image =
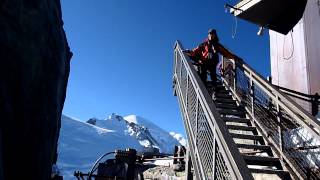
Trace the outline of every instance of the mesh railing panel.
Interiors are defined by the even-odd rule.
[[[182,94],[183,95],[181,96],[186,97],[187,89],[187,85],[188,79],[186,67],[183,65],[182,64],[181,71],[181,76],[180,81],[181,87],[185,87],[182,89],[181,88]]]
[[[189,86],[187,96],[188,99],[187,104],[187,112],[189,116],[190,121],[192,128],[193,133],[198,133],[197,132],[197,104],[198,102],[196,93],[191,83],[191,81],[189,78],[188,82]],[[196,137],[197,134],[195,134]]]
[[[175,76],[176,75],[178,80],[180,81],[181,77],[181,70],[182,62],[181,57],[179,53],[176,53],[175,59],[176,58],[174,69],[175,67],[175,74],[176,72]]]
[[[319,136],[315,136],[304,127],[303,124],[304,120],[301,115],[293,110],[287,111],[284,109],[293,109],[286,105],[282,106],[280,102],[282,102],[272,91],[264,86],[264,82],[260,82],[260,80],[248,75],[248,74],[256,72],[252,71],[249,72],[243,68],[236,66],[236,77],[232,73],[234,72],[224,73],[225,79],[229,85],[235,80],[229,77],[235,77],[236,90],[235,92],[243,104],[258,123],[259,127],[266,133],[267,137],[271,138],[274,145],[276,147],[280,150],[279,156],[284,158],[284,159],[298,176],[307,179],[319,179],[320,175],[320,143]],[[226,64],[230,64],[230,60],[224,59]],[[254,91],[250,97],[250,90]],[[251,87],[250,81],[253,82]]]
[[[236,70],[236,88],[235,88],[238,95],[241,99],[241,102],[248,107],[252,108],[251,107],[251,103],[250,88],[250,82],[248,77],[244,74],[243,70],[237,67]]]
[[[228,170],[227,169],[225,162],[223,159],[223,158],[218,146],[216,146],[215,158],[217,163],[217,165],[215,167],[215,174],[214,179],[232,180],[230,179],[232,179],[230,174]]]
[[[213,147],[214,138],[212,130],[210,126],[209,125],[208,120],[205,115],[202,107],[200,105],[199,107],[198,114],[199,114],[198,118],[197,135],[197,145],[199,152],[200,159],[203,165],[204,172],[206,176],[207,179],[212,179],[213,171],[213,154],[214,150]]]

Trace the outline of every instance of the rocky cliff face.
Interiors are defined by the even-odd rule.
[[[60,119],[66,93],[67,80],[69,75],[70,61],[72,54],[68,46],[63,26],[60,3],[60,0],[1,0],[0,3],[0,180],[13,179],[20,179],[21,175],[26,179],[50,179],[52,163],[54,163],[60,126]]]

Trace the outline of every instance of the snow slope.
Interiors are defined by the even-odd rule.
[[[172,136],[177,140],[178,140],[181,145],[186,146],[187,145],[187,141],[183,136],[183,135],[178,133],[172,132],[170,132],[171,137]]]
[[[91,124],[65,116],[62,116],[62,120],[58,148],[58,160],[57,164],[65,179],[75,179],[73,175],[74,171],[88,172],[97,158],[108,152],[112,152],[116,149],[134,148],[141,153],[146,147],[158,147],[161,153],[173,153],[174,146],[180,143],[167,132],[144,118],[133,115],[123,117],[114,114],[104,120],[94,119],[94,123]],[[108,157],[113,159],[113,156]]]
[[[174,147],[176,145],[180,145],[180,144],[177,139],[176,139],[166,131],[162,129],[150,121],[144,118],[134,115],[128,115],[130,116],[125,116],[124,118],[126,121],[134,123],[147,128],[151,135],[154,139],[159,147],[160,151],[160,152],[167,153],[173,153]]]

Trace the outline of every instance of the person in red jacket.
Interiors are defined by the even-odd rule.
[[[219,63],[219,55],[217,54],[220,54],[227,58],[232,59],[238,60],[242,59],[233,54],[229,51],[222,45],[219,43],[219,39],[217,35],[217,33],[215,29],[209,29],[208,34],[208,38],[202,43],[197,47],[192,50],[185,50],[184,52],[188,55],[195,61],[199,64],[199,68],[198,70],[200,77],[206,86],[207,84],[207,73],[208,71],[212,82],[212,86],[215,87],[217,79],[216,74],[216,68]]]

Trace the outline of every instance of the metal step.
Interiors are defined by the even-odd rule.
[[[234,138],[241,139],[256,140],[262,141],[263,139],[263,137],[258,135],[254,135],[240,134],[230,133],[230,135]]]
[[[268,151],[271,150],[270,146],[266,145],[262,145],[246,144],[237,144],[238,149],[239,148],[246,149],[252,149],[264,151]]]
[[[269,166],[278,166],[280,162],[279,163],[279,158],[266,156],[260,156],[246,155],[242,155],[247,164],[248,165],[252,165]]]
[[[217,89],[226,89],[226,88],[223,84],[219,83],[217,83],[216,86]]]
[[[236,101],[232,99],[221,98],[217,97],[215,100],[216,102],[225,103],[232,104],[236,104]]]
[[[250,121],[250,119],[242,118],[235,118],[231,117],[233,118],[229,117],[222,117],[222,118],[225,122],[229,122],[242,123],[249,123]]]
[[[291,178],[289,172],[282,170],[266,169],[261,169],[249,168],[249,169],[251,172],[252,173],[270,174],[274,174],[278,175],[281,179],[288,180],[292,179]]]
[[[215,92],[215,97],[218,98],[232,99],[232,96],[229,94],[217,92],[216,94]]]
[[[229,94],[230,92],[230,91],[224,88],[217,88],[216,91],[218,93]]]
[[[220,103],[216,103],[216,107],[222,109],[222,108],[227,109],[238,109],[236,108],[240,107],[235,104],[228,104]]]
[[[237,106],[237,105],[236,101],[232,102],[222,102],[218,101],[215,99],[213,99],[215,104],[218,105],[222,104],[225,105],[230,105]]]
[[[228,130],[229,129],[236,130],[251,131],[256,131],[256,128],[252,126],[245,126],[231,125],[227,125]]]
[[[220,114],[228,115],[243,116],[246,114],[242,111],[233,110],[229,109],[218,109],[218,110]]]

